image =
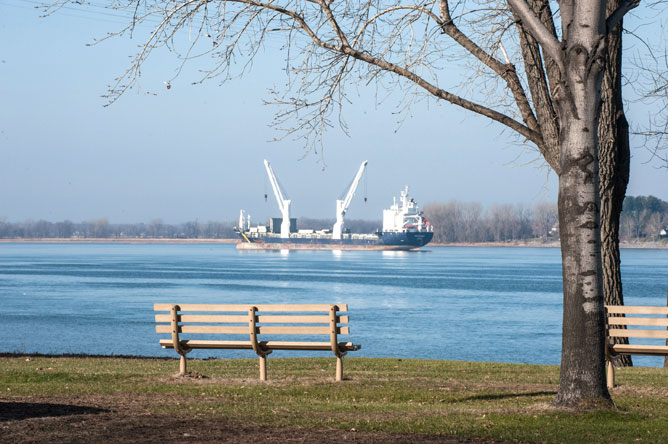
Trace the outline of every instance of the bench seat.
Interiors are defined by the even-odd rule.
[[[342,357],[349,352],[358,350],[362,347],[349,342],[339,341],[339,336],[349,334],[349,316],[341,313],[347,312],[347,304],[276,304],[258,305],[168,304],[160,303],[154,305],[157,334],[169,334],[169,338],[158,339],[161,347],[174,349],[180,356],[180,374],[186,373],[186,354],[194,349],[223,349],[252,350],[260,357],[260,380],[266,380],[266,356],[275,350],[318,351],[330,351],[336,356],[336,381],[343,380]],[[244,336],[249,339],[240,340]],[[204,334],[206,338],[200,339]]]
[[[206,340],[181,340],[180,342],[182,347],[193,349],[245,349],[252,350],[253,348],[251,341],[228,341]],[[258,343],[262,348],[274,350],[316,350],[331,351],[331,342],[297,342],[275,341],[259,341]],[[338,347],[340,350],[353,351],[359,350],[361,346],[348,342],[339,342]],[[172,340],[163,339],[158,342],[164,348],[173,348],[173,344]]]
[[[251,341],[229,341],[207,340],[180,340],[181,347],[188,349],[246,349],[251,350],[253,349]],[[174,348],[173,340],[169,339],[160,339],[159,344],[164,348]]]

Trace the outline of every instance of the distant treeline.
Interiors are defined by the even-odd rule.
[[[558,239],[558,220],[557,205],[550,203],[539,203],[531,207],[519,204],[515,205],[507,204],[495,204],[485,209],[478,203],[466,203],[454,201],[445,204],[441,203],[432,203],[424,206],[424,215],[434,228],[434,242],[441,243],[465,243],[500,242],[538,238],[546,238]]]
[[[105,218],[100,219],[76,223],[68,220],[60,222],[51,222],[43,220],[14,223],[7,222],[0,219],[0,238],[28,238],[32,239],[45,238],[152,238],[179,239],[214,239],[237,238],[234,229],[238,222],[205,222],[191,221],[178,224],[170,224],[164,223],[160,220],[155,220],[148,223],[122,224],[112,224]],[[381,221],[353,220],[346,220],[346,228],[355,233],[373,232],[381,227]],[[333,219],[319,219],[299,218],[298,223],[298,228],[331,229],[334,223]]]
[[[423,207],[424,215],[435,229],[434,243],[464,243],[499,242],[534,239],[558,239],[558,220],[556,203],[539,203],[533,206],[498,204],[483,208],[481,204],[452,201],[447,203],[432,203]],[[77,223],[71,221],[51,222],[43,220],[14,223],[0,219],[0,238],[132,238],[211,239],[236,238],[234,230],[236,222],[205,222],[193,221],[177,224],[168,224],[156,219],[148,223],[112,224],[105,218]],[[620,235],[622,239],[658,239],[665,236],[668,229],[668,203],[653,196],[628,196],[625,200],[621,220]],[[382,228],[382,221],[346,220],[346,229],[353,233],[370,233]],[[334,219],[298,218],[298,228],[321,229],[332,228]]]
[[[0,221],[0,238],[162,238],[185,239],[208,238],[232,238],[236,236],[233,230],[235,224],[231,222],[211,222],[203,223],[196,221],[192,221],[179,224],[168,224],[158,220],[147,223],[121,224],[112,224],[105,218],[77,223],[68,220],[55,223],[43,220],[18,223],[11,223]]]
[[[523,205],[492,205],[485,210],[479,203],[466,203],[452,201],[446,204],[438,203],[427,204],[424,208],[425,217],[434,225],[434,242],[443,243],[459,242],[464,243],[497,242],[543,238],[558,239],[558,215],[556,203],[539,203],[531,207]],[[622,240],[641,239],[656,240],[666,236],[668,224],[668,203],[653,196],[628,196],[624,202],[621,218],[620,236]]]
[[[623,206],[620,223],[620,236],[624,239],[654,239],[658,237],[664,238],[668,237],[668,203],[651,195],[649,196],[639,196],[635,197],[631,196],[626,197]]]

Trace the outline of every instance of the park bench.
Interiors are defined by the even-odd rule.
[[[665,342],[668,338],[668,307],[662,306],[629,306],[605,305],[607,322],[606,327],[606,376],[608,388],[614,388],[614,369],[613,358],[618,355],[668,356],[668,346]],[[614,338],[621,338],[632,339],[632,343],[627,344],[619,343],[614,343]]]
[[[255,351],[260,360],[260,380],[267,380],[266,356],[275,350],[302,350],[331,351],[337,357],[336,372],[336,381],[343,380],[343,367],[342,358],[347,352],[359,350],[361,346],[346,342],[339,342],[339,335],[349,334],[349,327],[340,324],[349,324],[349,316],[340,314],[348,311],[347,304],[323,304],[249,305],[217,305],[156,303],[154,307],[157,333],[170,334],[169,338],[159,340],[159,344],[164,348],[173,348],[180,356],[180,374],[186,374],[186,354],[194,349],[246,349]]]

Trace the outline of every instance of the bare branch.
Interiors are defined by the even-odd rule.
[[[513,119],[503,114],[450,93],[433,85],[415,74],[401,67],[355,50],[352,48],[344,47],[343,52],[355,58],[379,67],[386,71],[392,72],[410,80],[424,89],[433,95],[463,108],[485,116],[505,125],[521,134],[527,139],[538,145],[541,141],[540,134]]]
[[[508,4],[512,7],[513,11],[517,14],[525,25],[540,44],[549,57],[556,61],[562,73],[564,72],[564,62],[560,43],[555,37],[544,25],[531,9],[525,0],[508,0]]]
[[[557,85],[561,82],[559,69],[551,59],[543,60],[539,44],[520,20],[516,21],[520,42],[520,46],[524,63],[526,80],[528,84],[537,118],[543,136],[544,144],[539,147],[542,155],[555,172],[560,173],[559,126],[559,121],[553,101],[553,96],[550,91],[551,86],[553,92],[558,91]],[[556,32],[548,0],[535,0],[530,3],[533,10],[547,29],[556,37]]]
[[[606,21],[606,29],[609,33],[613,28],[619,24],[625,15],[630,11],[635,8],[640,4],[640,0],[624,0],[620,5],[614,12],[610,14]]]

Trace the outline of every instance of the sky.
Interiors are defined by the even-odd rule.
[[[83,221],[106,218],[112,223],[210,221],[233,221],[244,208],[257,223],[280,215],[262,161],[267,158],[292,201],[293,217],[335,218],[335,201],[350,183],[361,162],[368,159],[367,172],[348,211],[347,218],[378,220],[406,184],[419,204],[456,200],[483,204],[557,202],[557,177],[546,169],[533,150],[515,145],[512,136],[500,126],[444,103],[418,104],[406,120],[397,115],[396,103],[376,104],[372,90],[361,90],[344,112],[350,134],[334,128],[325,133],[323,153],[307,152],[302,140],[271,141],[279,135],[269,125],[277,109],[263,104],[269,89],[281,87],[285,82],[281,57],[271,46],[259,54],[249,74],[221,85],[216,80],[192,86],[196,65],[166,88],[163,82],[174,76],[174,57],[160,52],[144,67],[140,87],[129,91],[110,107],[103,95],[114,78],[123,72],[139,41],[125,38],[112,39],[93,46],[86,45],[121,26],[119,17],[102,12],[84,13],[66,9],[48,18],[40,18],[32,0],[0,0],[0,220],[16,222],[28,220]],[[628,195],[653,195],[668,201],[668,170],[659,168],[635,140]]]

